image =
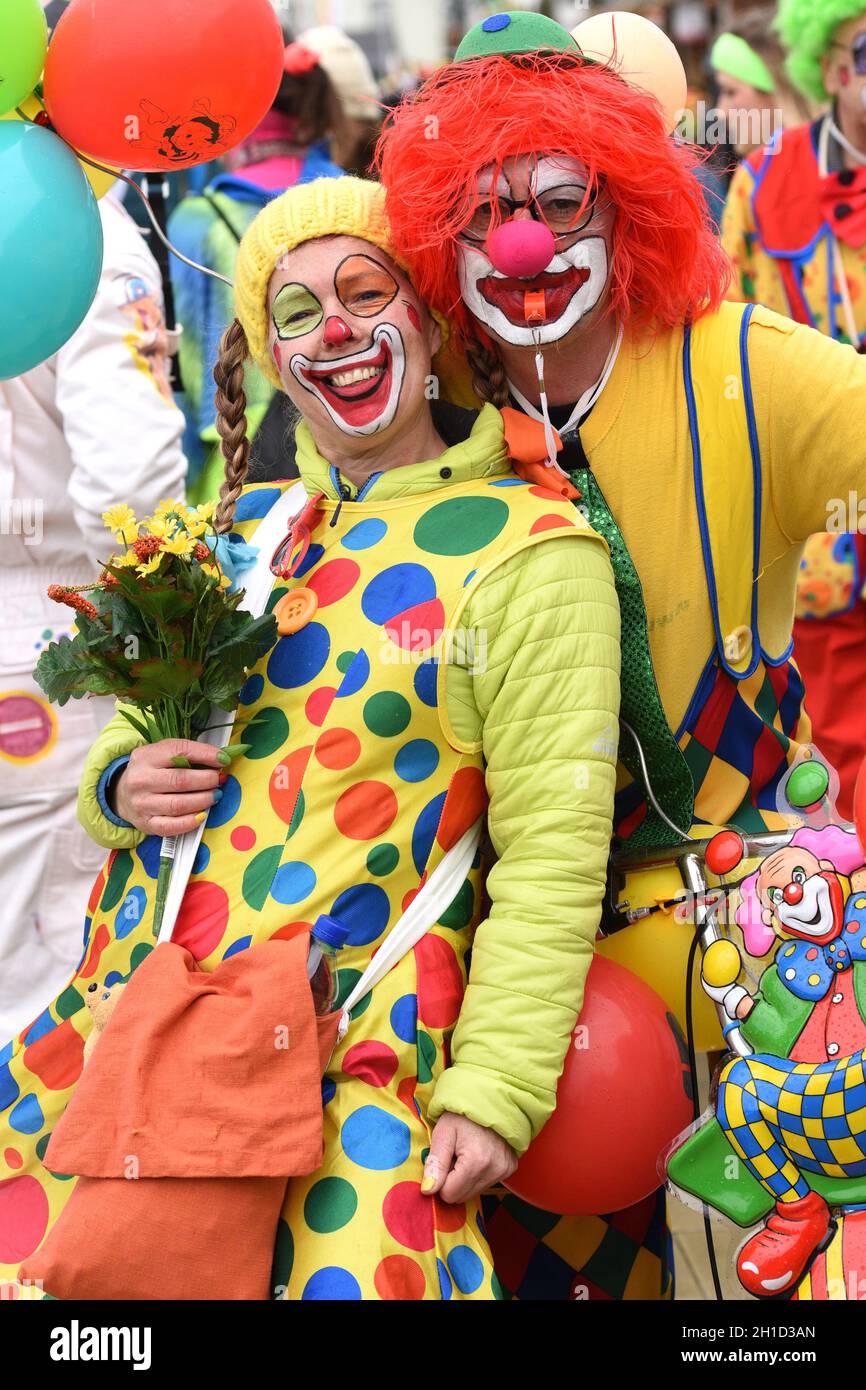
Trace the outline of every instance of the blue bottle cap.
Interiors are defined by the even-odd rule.
[[[320,942],[337,950],[341,949],[345,944],[348,938],[350,929],[336,918],[329,915],[319,915],[313,927],[312,936]]]

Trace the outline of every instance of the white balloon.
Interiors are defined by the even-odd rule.
[[[639,15],[627,12],[615,12],[596,15],[584,21],[572,30],[572,34],[586,57],[594,61],[612,64],[624,80],[654,96],[664,111],[669,134],[675,130],[687,101],[688,86],[685,70],[678,51],[668,36],[656,25]]]

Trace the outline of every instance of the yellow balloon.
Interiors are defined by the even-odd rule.
[[[83,161],[79,160],[97,199],[101,198],[116,181],[117,172],[113,170],[108,174],[92,167]],[[0,120],[20,120],[24,118],[34,121],[44,108],[39,99],[33,94],[19,104],[21,115],[14,109],[0,116]]]
[[[727,940],[720,940],[712,943],[706,951],[702,964],[702,974],[708,985],[717,988],[733,985],[736,981],[742,968],[742,959],[735,944]]]
[[[639,15],[626,12],[615,12],[596,15],[584,21],[570,32],[587,58],[604,64],[612,61],[616,69],[626,81],[654,96],[661,106],[666,118],[668,134],[676,129],[687,102],[688,86],[684,66],[675,45],[657,25]]]

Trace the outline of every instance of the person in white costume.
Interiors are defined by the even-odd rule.
[[[0,904],[0,1036],[10,1037],[28,1026],[61,988],[80,957],[83,909],[104,852],[88,838],[75,817],[77,785],[86,751],[114,708],[111,700],[72,701],[61,710],[48,704],[32,677],[33,668],[44,645],[69,630],[75,614],[47,599],[48,585],[92,582],[112,545],[100,515],[121,500],[146,515],[166,496],[182,497],[187,469],[181,446],[184,417],[171,398],[160,272],[139,230],[112,191],[100,202],[105,244],[103,271],[94,303],[79,330],[52,358],[20,377],[0,382]]]

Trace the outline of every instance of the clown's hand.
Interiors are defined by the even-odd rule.
[[[704,954],[701,969],[701,983],[706,994],[723,1008],[730,1021],[736,1021],[739,1016],[737,1010],[742,1001],[749,998],[748,991],[735,983],[742,969],[742,960],[738,949],[731,941],[721,940],[712,943]]]

